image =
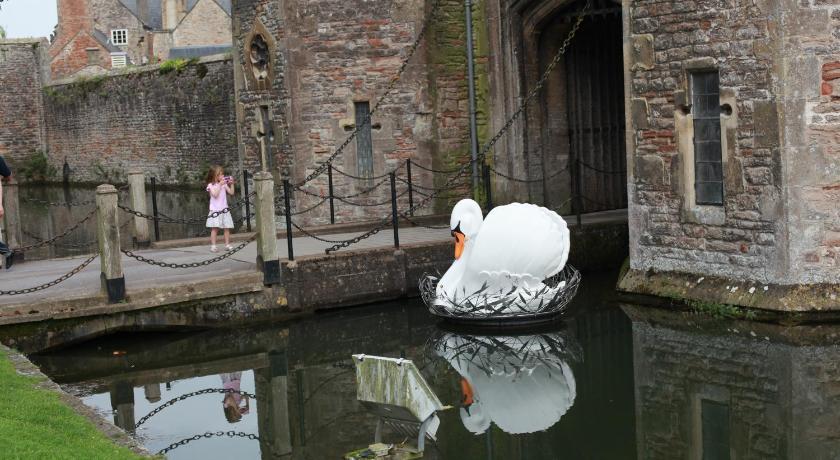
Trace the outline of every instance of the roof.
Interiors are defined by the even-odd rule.
[[[110,52],[118,52],[122,51],[121,49],[112,44],[110,40],[107,35],[97,29],[94,28],[91,35],[97,42]]]
[[[231,0],[213,0],[229,15],[231,15]],[[194,7],[200,0],[187,0],[187,12],[190,12]]]
[[[147,0],[144,2],[136,0],[118,0],[147,26],[155,30],[162,30],[162,0]],[[146,3],[146,11],[144,12],[140,10],[138,3]],[[142,18],[148,18],[145,20]]]
[[[207,56],[218,54],[223,54],[231,51],[231,45],[198,45],[194,46],[170,47],[168,59],[185,58],[189,58]]]
[[[161,30],[163,25],[162,0],[145,0],[147,14],[143,15],[139,5],[144,2],[137,0],[118,0],[147,26],[155,30]],[[230,16],[232,12],[231,0],[212,0]],[[200,0],[187,0],[186,5],[186,12],[188,15]],[[143,21],[144,16],[147,20]]]

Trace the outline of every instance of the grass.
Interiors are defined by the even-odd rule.
[[[753,310],[733,305],[687,299],[684,302],[696,312],[706,314],[718,319],[741,319],[754,320],[757,314]]]
[[[7,459],[38,459],[51,458],[74,459],[137,459],[144,458],[123,447],[114,444],[93,426],[91,422],[64,404],[56,393],[36,388],[38,379],[17,374],[4,351],[0,350],[0,424],[0,457]]]

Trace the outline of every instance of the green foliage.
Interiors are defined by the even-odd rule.
[[[117,446],[96,429],[92,423],[61,402],[57,393],[37,388],[40,379],[17,374],[4,352],[0,349],[0,385],[3,389],[0,400],[0,439],[4,440],[2,457],[7,458],[30,459],[53,458],[121,459],[137,459],[142,458],[124,447]]]
[[[196,74],[199,79],[203,79],[207,74],[208,73],[208,69],[206,65],[204,64],[198,64],[196,67]]]
[[[690,299],[686,299],[685,303],[696,312],[706,314],[718,319],[745,319],[750,320],[755,319],[756,315],[755,311],[729,304],[724,304]]]
[[[165,61],[160,64],[159,69],[159,73],[162,75],[167,74],[173,71],[179,73],[184,70],[188,66],[198,64],[199,60],[198,58],[192,58],[188,60],[181,58],[171,59]]]
[[[6,38],[6,34],[5,30],[1,25],[0,28],[0,39],[4,39]]]
[[[48,156],[45,152],[39,150],[35,152],[27,158],[19,169],[20,174],[25,181],[32,182],[45,182],[53,180],[57,177],[57,168],[50,164]]]
[[[113,184],[125,182],[123,171],[119,168],[110,169],[104,166],[99,161],[95,161],[93,167],[93,174],[98,182],[109,183]]]

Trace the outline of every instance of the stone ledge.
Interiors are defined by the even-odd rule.
[[[631,269],[621,275],[617,287],[618,292],[659,297],[665,303],[669,299],[683,306],[689,301],[695,301],[738,306],[795,316],[802,321],[818,319],[840,319],[840,285],[830,284],[796,285],[785,285],[735,280],[725,278],[684,273],[644,271]]]
[[[34,387],[58,394],[60,400],[78,414],[91,422],[97,430],[117,445],[125,447],[142,456],[151,456],[150,452],[145,449],[133,438],[120,428],[97,414],[93,409],[87,406],[78,398],[62,390],[59,385],[54,382],[41,372],[38,367],[21,354],[1,344],[0,349],[7,354],[9,360],[17,373],[40,380]]]
[[[114,314],[192,301],[264,290],[261,272],[254,271],[246,273],[229,275],[216,279],[211,279],[171,285],[162,285],[154,288],[138,289],[128,289],[127,294],[127,301],[123,303],[109,304],[106,297],[97,291],[95,295],[91,295],[53,301],[11,305],[0,308],[0,326],[6,325],[89,316]]]

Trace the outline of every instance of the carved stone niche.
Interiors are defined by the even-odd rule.
[[[272,86],[274,76],[273,67],[273,59],[276,49],[275,41],[261,22],[257,19],[251,31],[247,37],[243,51],[246,70],[244,73],[248,82],[249,89],[254,90],[269,90]]]

